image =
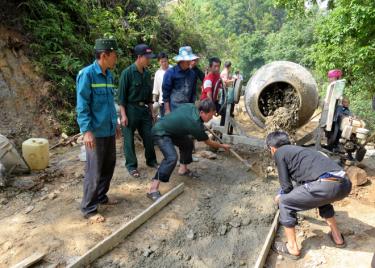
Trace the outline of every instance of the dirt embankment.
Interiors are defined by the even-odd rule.
[[[0,26],[0,109],[1,113],[0,120],[0,133],[6,136],[13,141],[19,146],[24,139],[36,136],[50,138],[59,132],[59,126],[47,112],[42,109],[43,105],[42,101],[48,100],[48,93],[51,83],[47,82],[36,72],[35,68],[25,54],[25,49],[27,45],[22,35],[10,29]]]

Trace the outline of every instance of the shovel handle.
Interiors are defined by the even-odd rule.
[[[246,166],[250,169],[254,170],[253,169],[253,166],[250,164],[236,152],[232,149],[231,148],[229,149],[230,153],[231,153]],[[224,143],[223,142],[220,137],[215,134],[211,129],[207,128],[206,128],[220,143]]]

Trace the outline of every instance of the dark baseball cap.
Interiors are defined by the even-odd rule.
[[[156,55],[152,53],[152,50],[148,45],[144,44],[139,44],[135,46],[134,51],[135,55],[140,56],[144,56],[148,58],[155,58],[156,56]]]

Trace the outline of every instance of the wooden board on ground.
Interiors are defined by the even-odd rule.
[[[10,268],[24,268],[29,267],[34,264],[41,260],[46,255],[43,253],[34,253],[34,254],[28,257],[22,261],[15,265]]]
[[[119,229],[96,245],[81,257],[73,263],[67,266],[71,268],[83,267],[88,265],[95,260],[109,251],[120,243],[125,238],[165,206],[183,192],[185,184],[181,183],[159,199],[149,207],[129,222],[122,225]]]
[[[263,268],[266,260],[273,241],[276,234],[278,228],[279,214],[280,213],[278,209],[277,211],[272,224],[261,251],[256,263],[254,267],[257,268]]]

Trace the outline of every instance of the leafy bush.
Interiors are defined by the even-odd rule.
[[[320,13],[314,27],[314,41],[310,46],[308,56],[313,64],[312,67],[320,80],[326,77],[327,71],[334,68],[343,69],[344,77],[347,81],[347,86],[345,93],[351,99],[351,107],[354,113],[365,120],[370,128],[375,129],[374,113],[371,107],[371,98],[375,91],[375,1],[371,0],[330,0],[328,6],[328,10]],[[293,19],[300,18],[306,10],[303,1],[299,0],[274,0],[278,5],[286,8]]]
[[[156,52],[164,51],[172,55],[177,53],[180,46],[189,45],[202,56],[201,65],[205,65],[208,57],[217,56],[224,60],[232,60],[234,69],[240,69],[247,80],[262,64],[275,60],[289,60],[302,64],[310,69],[321,88],[326,81],[326,74],[329,69],[336,68],[343,69],[347,85],[346,94],[351,98],[353,112],[366,119],[371,127],[375,128],[370,99],[375,92],[375,0],[329,0],[328,10],[319,10],[316,5],[306,10],[304,0],[183,0],[177,1],[155,0],[58,0],[32,0],[26,1],[14,0],[22,15],[16,16],[1,14],[6,18],[21,23],[25,33],[30,37],[32,56],[44,74],[55,86],[51,92],[50,101],[46,104],[60,120],[64,130],[71,134],[78,131],[75,119],[75,78],[78,71],[93,61],[93,45],[96,38],[105,37],[113,37],[117,39],[122,53],[114,73],[116,79],[122,70],[134,60],[131,53],[133,46],[140,42],[150,44]],[[155,61],[151,68],[152,72],[158,67]]]
[[[24,31],[30,38],[31,57],[48,80],[52,81],[54,86],[50,93],[50,101],[45,103],[47,109],[54,113],[61,123],[63,131],[73,134],[79,131],[75,118],[76,95],[75,90],[75,78],[80,69],[92,63],[94,59],[94,39],[105,37],[116,38],[122,53],[119,58],[117,68],[113,71],[116,79],[123,69],[134,61],[132,54],[132,48],[138,43],[149,43],[155,50],[162,49],[167,52],[176,50],[177,43],[173,40],[180,40],[180,43],[186,43],[188,36],[182,35],[162,12],[159,7],[163,1],[157,1],[135,0],[131,1],[119,0],[95,1],[85,0],[81,1],[69,0],[54,1],[50,0],[31,0],[20,3],[19,8],[22,15],[19,19]],[[157,68],[155,62],[153,69]]]

